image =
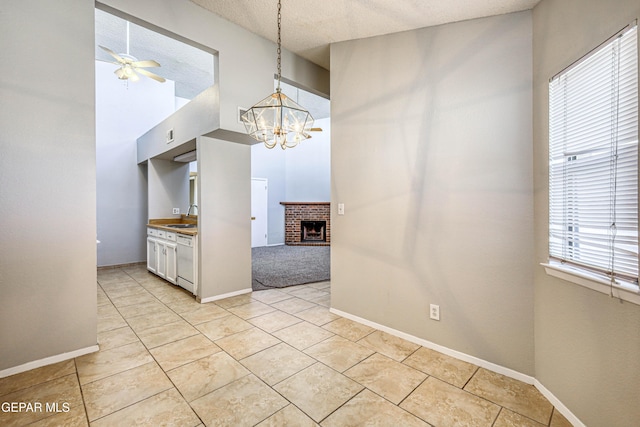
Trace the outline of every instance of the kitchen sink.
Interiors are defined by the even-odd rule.
[[[183,223],[179,224],[166,224],[163,226],[174,228],[196,228],[197,226],[197,224],[192,224]]]

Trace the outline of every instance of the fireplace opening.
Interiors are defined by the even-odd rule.
[[[326,242],[326,221],[301,221],[301,242]]]

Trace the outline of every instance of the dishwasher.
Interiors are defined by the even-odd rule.
[[[194,293],[194,252],[193,237],[185,235],[178,234],[177,239],[177,272],[178,276],[177,280],[177,284],[181,287],[193,293]]]

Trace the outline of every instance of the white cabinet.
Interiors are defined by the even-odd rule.
[[[176,285],[177,277],[177,257],[176,255],[177,247],[176,243],[162,240],[157,240],[156,245],[158,257],[158,262],[155,274]]]
[[[174,284],[177,284],[177,256],[176,233],[152,228],[147,228],[147,270]]]
[[[156,274],[158,261],[157,246],[156,242],[157,242],[156,238],[149,236],[147,238],[147,270],[155,274]]]

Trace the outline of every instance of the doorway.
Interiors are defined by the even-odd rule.
[[[251,244],[252,248],[266,246],[268,241],[267,228],[268,196],[268,183],[267,179],[261,178],[251,178],[251,197]]]

